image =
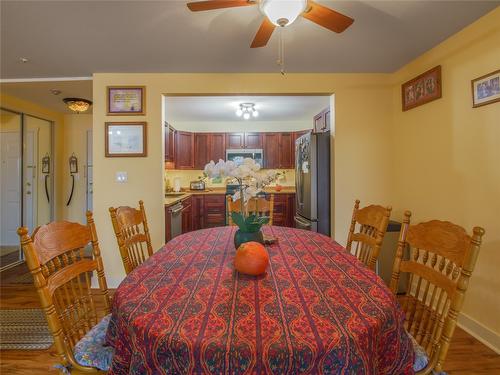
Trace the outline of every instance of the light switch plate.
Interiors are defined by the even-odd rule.
[[[118,183],[126,183],[128,181],[128,177],[127,172],[116,172],[115,182],[116,181]]]

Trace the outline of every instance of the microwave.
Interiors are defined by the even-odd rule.
[[[226,161],[231,161],[235,162],[238,166],[242,164],[244,158],[251,158],[262,167],[264,162],[263,155],[263,149],[226,149]]]

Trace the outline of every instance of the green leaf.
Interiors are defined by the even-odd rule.
[[[232,212],[231,215],[233,222],[243,231],[248,231],[246,221],[242,214],[238,212]]]

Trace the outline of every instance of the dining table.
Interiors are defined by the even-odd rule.
[[[114,293],[111,317],[106,336],[106,343],[115,349],[109,374],[394,374],[413,374],[414,353],[412,343],[404,327],[404,315],[395,297],[380,278],[330,237],[315,232],[286,227],[266,226],[262,228],[265,236],[276,240],[265,247],[269,255],[269,264],[265,273],[256,277],[238,273],[233,264],[236,251],[234,244],[235,225],[193,231],[175,237],[127,276]]]

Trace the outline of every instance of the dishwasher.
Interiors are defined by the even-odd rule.
[[[171,223],[170,224],[171,234],[171,238],[173,238],[181,234],[182,232],[182,214],[183,206],[181,202],[179,202],[170,208]]]

